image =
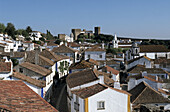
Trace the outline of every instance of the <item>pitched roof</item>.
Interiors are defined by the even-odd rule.
[[[140,73],[136,75],[132,75],[128,76],[126,80],[129,81],[129,79],[133,78],[137,80],[143,78],[142,74]]]
[[[58,112],[57,110],[48,103],[36,93],[32,90],[25,84],[21,81],[11,81],[7,80],[5,81],[0,81],[0,88],[1,86],[0,93],[0,108],[2,108],[13,112],[14,111],[22,111],[36,112],[41,111],[46,112],[44,111],[53,112]]]
[[[97,61],[93,59],[87,59],[86,61],[91,63],[95,65],[99,65]]]
[[[78,51],[74,49],[68,47],[63,44],[64,45],[62,45],[58,47],[53,48],[53,50],[52,51],[56,53],[74,53]]]
[[[37,55],[39,56],[39,58],[38,62],[39,60],[38,65],[44,66],[43,65],[49,66],[53,66],[54,64],[55,63],[51,60],[41,55]],[[26,62],[33,63],[35,63],[35,51],[31,51],[27,52],[26,56],[27,54]]]
[[[151,59],[145,56],[140,56],[140,57],[132,59],[132,60],[125,62],[128,64],[132,63],[142,58],[144,58],[150,61],[151,61]]]
[[[75,94],[81,98],[83,98],[84,99],[94,95],[108,88],[108,87],[102,85],[98,83],[99,84],[92,85],[92,86],[77,90],[71,91],[74,95]]]
[[[68,42],[68,46],[73,47],[80,47],[81,45],[74,42]]]
[[[38,80],[25,75],[19,72],[13,72],[13,74],[11,76],[21,80],[29,83],[33,85],[37,86],[41,88],[46,86],[46,82],[42,80]]]
[[[114,68],[111,67],[106,65],[105,67],[107,68],[107,71],[111,72],[116,75],[120,74],[119,73],[119,71],[114,69]]]
[[[18,65],[21,66],[27,69],[37,73],[43,76],[46,76],[50,74],[51,72],[52,71],[45,68],[35,64],[32,64],[28,62],[24,62],[24,63]]]
[[[0,72],[10,72],[11,70],[11,62],[0,62]]]
[[[98,78],[94,71],[92,70],[94,69],[88,69],[81,71],[72,73],[67,76],[66,81],[69,87],[71,88],[85,84],[93,81],[98,80]]]
[[[90,63],[84,60],[81,61],[76,63],[74,63],[68,68],[71,69],[80,69],[93,68],[93,64]]]
[[[46,49],[44,50],[39,54],[51,60],[55,61],[59,61],[65,59],[69,59],[69,57],[64,55],[57,55],[53,52]]]
[[[165,46],[161,45],[140,45],[139,48],[140,46],[140,51],[141,53],[148,52],[170,52]]]
[[[158,58],[160,59],[156,59],[152,60],[154,61],[154,64],[170,64],[170,59],[164,58]]]
[[[21,58],[25,56],[25,52],[13,52],[12,56],[10,54],[9,52],[4,52],[0,55],[11,56],[12,57],[15,58]]]
[[[146,71],[148,73],[160,74],[164,73],[162,74],[167,74],[168,72],[160,68],[146,68],[142,65],[137,65],[135,66],[129,70],[128,69],[128,73],[140,73],[142,71]]]
[[[105,49],[100,48],[97,46],[93,47],[92,47],[85,50],[85,52],[88,51],[92,52],[101,51],[105,51]]]
[[[135,104],[148,103],[170,103],[170,101],[162,96],[160,93],[155,90],[145,83],[143,82],[142,82],[135,87],[128,92],[132,94],[131,98],[131,102],[134,104],[135,102]]]
[[[113,87],[114,85],[114,83],[115,81],[107,76],[104,76],[104,83],[108,86],[109,86]]]

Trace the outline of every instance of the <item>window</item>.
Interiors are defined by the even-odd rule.
[[[101,101],[97,102],[97,110],[105,109],[105,102],[104,101]]]
[[[101,58],[102,58],[102,55],[98,56]]]
[[[89,60],[90,59],[90,55],[88,55]]]

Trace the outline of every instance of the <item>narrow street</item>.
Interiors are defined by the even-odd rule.
[[[58,80],[57,81],[56,85],[54,82],[48,93],[48,96],[47,94],[45,100],[47,101],[54,107],[61,112],[68,112],[67,109],[68,111],[67,104],[67,91],[65,78]]]

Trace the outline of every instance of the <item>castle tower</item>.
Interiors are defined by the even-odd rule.
[[[78,36],[81,32],[81,29],[72,29],[72,32],[74,36],[74,40],[77,40]]]
[[[100,34],[100,27],[94,27],[95,33],[93,34],[98,35]]]
[[[118,44],[117,35],[115,33],[113,40],[112,39],[113,48],[118,48]]]

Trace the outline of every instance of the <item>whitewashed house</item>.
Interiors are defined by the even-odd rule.
[[[69,58],[74,60],[74,63],[80,61],[78,51],[74,49],[70,48],[63,44],[61,46],[57,47],[56,47],[51,51],[58,55],[64,55],[69,57],[71,57]]]
[[[104,48],[100,48],[96,46],[97,47],[93,47],[85,50],[84,55],[85,60],[89,59],[100,60],[106,60],[106,52]]]
[[[92,86],[99,83],[102,84],[107,84],[108,86],[112,86],[113,88],[114,82],[110,77],[112,75],[110,74],[98,71],[95,69],[87,69],[77,72],[72,73],[67,76],[66,80],[67,84],[68,100],[68,104],[69,108],[74,108],[70,106],[74,106],[70,103],[74,101],[74,99],[72,99],[72,94],[71,90],[72,91],[88,87]]]
[[[47,69],[38,65],[29,63],[30,62],[25,62],[21,64],[20,64],[15,67],[16,71],[24,74],[25,75],[35,79],[40,80],[46,81],[46,85],[45,92],[47,92],[47,91],[52,84],[53,82],[53,78],[55,74],[52,72],[52,70]]]
[[[142,112],[151,111],[162,111],[169,110],[170,108],[168,108],[166,107],[170,104],[170,100],[167,100],[169,99],[163,97],[159,92],[154,89],[146,83],[144,82],[139,83],[136,87],[135,87],[129,91],[128,92],[132,95],[130,99],[130,100],[132,104],[132,111],[136,111],[139,112],[142,108]]]
[[[170,52],[165,46],[161,45],[140,45],[138,46],[135,42],[132,46],[132,48],[126,51],[126,61],[128,61],[141,56],[146,56],[151,59],[156,59],[162,57],[166,57],[164,58],[170,59]]]
[[[145,68],[145,66],[141,65],[136,65],[136,66],[129,70],[127,72],[129,76],[134,75],[136,75],[142,72],[147,72],[148,75],[156,76],[162,79],[168,79],[168,74],[170,74],[166,71],[160,68]]]
[[[88,87],[76,90],[71,91],[72,93],[71,108],[71,112],[78,112],[76,111],[85,112],[99,112],[103,111],[108,112],[130,112],[131,110],[130,98],[130,94],[128,92],[121,90],[120,90],[103,85],[98,83],[98,84],[93,85]]]
[[[39,41],[39,40],[42,36],[41,37],[41,32],[37,31],[33,31],[29,33],[31,40]]]
[[[1,60],[0,63],[0,79],[7,80],[11,79],[9,77],[11,74],[12,76],[13,70],[13,65],[11,60],[7,61],[5,60],[7,59],[0,59]]]
[[[40,55],[42,55],[42,56],[47,58],[54,62],[55,64],[55,69],[57,73],[58,71],[59,76],[58,77],[60,78],[67,75],[69,72],[69,67],[73,62],[74,61],[70,59],[70,57],[63,55],[57,55],[53,52],[46,49],[44,50],[41,52],[40,51]]]
[[[133,60],[126,61],[125,66],[126,66],[126,70],[130,69],[136,66],[137,65],[143,65],[147,68],[153,68],[153,63],[151,59],[145,56],[140,56],[140,57],[132,59]]]
[[[40,80],[35,79],[25,75],[19,72],[13,72],[12,76],[11,74],[10,76],[10,80],[21,80],[29,87],[35,92],[43,98],[44,98],[46,90],[46,81]]]

